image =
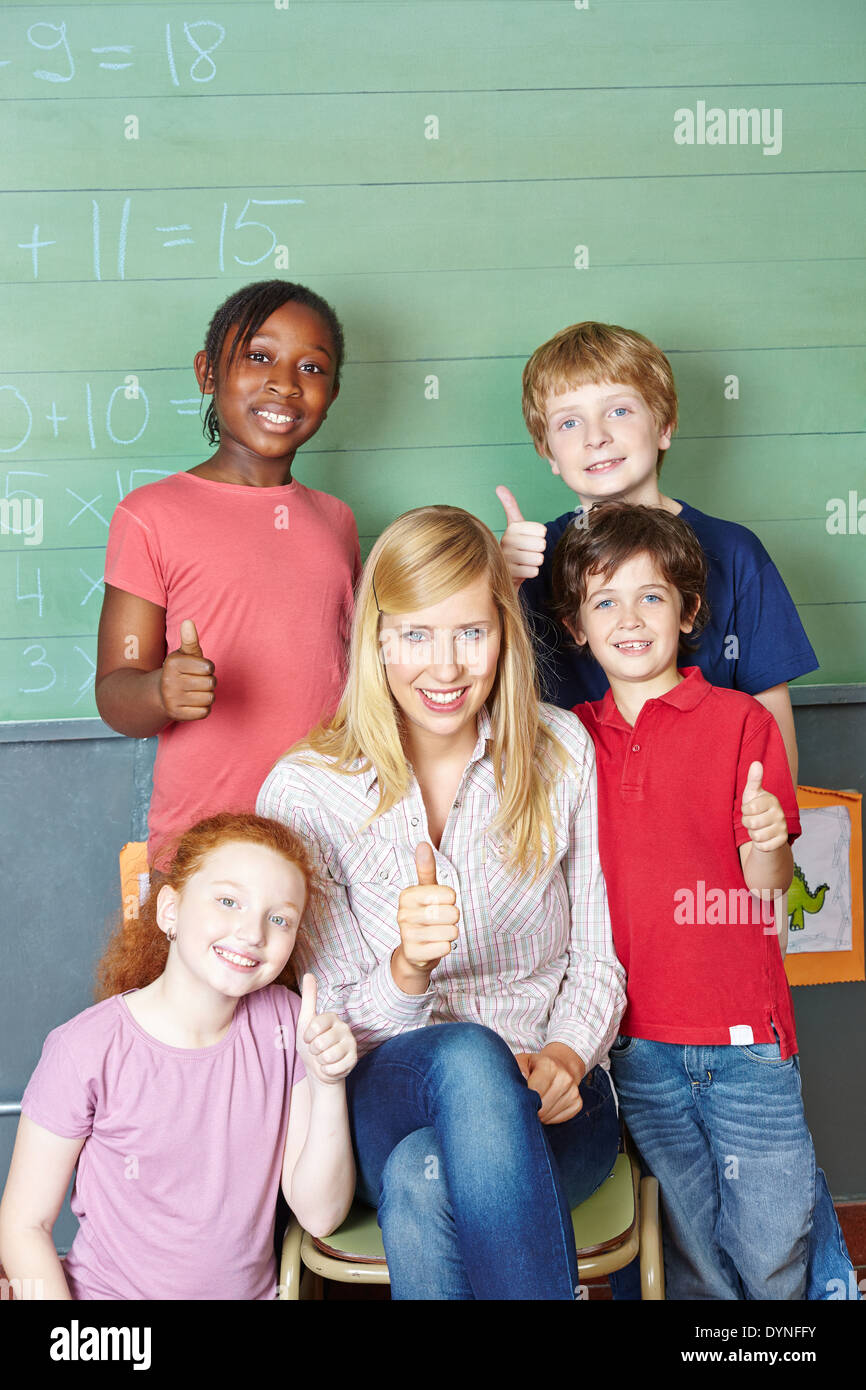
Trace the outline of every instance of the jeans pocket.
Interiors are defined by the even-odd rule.
[[[609,1055],[611,1059],[619,1059],[631,1053],[634,1049],[637,1039],[627,1035],[619,1034],[611,1047]]]
[[[781,1058],[781,1045],[777,1042],[764,1044],[756,1043],[749,1045],[740,1045],[737,1049],[743,1056],[757,1063],[779,1067],[789,1067],[793,1065],[794,1053],[786,1059]]]
[[[590,1116],[604,1106],[612,1094],[610,1081],[604,1069],[600,1066],[596,1066],[586,1075],[580,1085],[582,1107],[579,1114]]]

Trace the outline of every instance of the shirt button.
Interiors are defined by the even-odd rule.
[[[416,816],[412,817],[410,823],[412,827],[417,827],[420,823],[420,818]]]
[[[456,798],[453,804],[455,808],[459,809],[461,804],[460,800]]]
[[[384,869],[379,872],[378,876],[381,881],[387,881],[389,877],[389,870]]]
[[[636,744],[632,745],[632,752],[636,752],[640,751],[640,744]]]

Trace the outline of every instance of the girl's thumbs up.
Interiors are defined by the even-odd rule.
[[[415,860],[418,884],[426,886],[436,884],[436,866],[434,853],[430,844],[425,841],[418,844],[415,851]]]
[[[192,620],[182,620],[180,630],[181,642],[180,651],[186,655],[202,657],[203,653],[199,641],[195,624]]]
[[[316,1015],[317,999],[317,981],[315,976],[309,972],[303,975],[301,1001],[301,1007],[298,1018],[298,1032],[303,1036],[308,1025]]]
[[[317,979],[312,973],[305,973],[302,981],[301,1004],[296,1027],[296,1045],[305,1065],[307,1076],[317,1085],[332,1085],[343,1079],[353,1067],[357,1058],[357,1049],[353,1035],[348,1025],[333,1012],[317,1013]]]
[[[204,657],[194,621],[187,619],[180,624],[180,646],[165,657],[160,682],[160,696],[164,710],[170,719],[181,721],[206,719],[213,704],[216,681],[213,662]]]

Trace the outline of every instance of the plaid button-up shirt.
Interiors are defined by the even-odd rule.
[[[466,1021],[482,1023],[500,1035],[513,1051],[538,1052],[547,1042],[564,1042],[590,1067],[605,1060],[625,1006],[625,974],[614,953],[605,886],[598,857],[596,785],[593,744],[572,713],[542,704],[541,716],[570,756],[569,769],[550,786],[556,838],[539,881],[509,869],[490,828],[499,806],[489,748],[490,718],[481,710],[477,744],[465,769],[435,855],[437,882],[454,887],[460,912],[457,948],[434,967],[425,994],[406,995],[393,980],[389,961],[400,940],[397,915],[400,890],[417,883],[414,853],[417,842],[430,839],[424,802],[414,777],[404,799],[362,831],[378,800],[375,771],[343,775],[322,758],[307,763],[292,755],[279,762],[264,782],[257,801],[258,812],[288,824],[310,842],[326,887],[319,904],[307,912],[294,952],[299,970],[312,970],[319,984],[319,1011],[335,1010],[353,1028],[361,1055],[398,1033],[441,1022]]]

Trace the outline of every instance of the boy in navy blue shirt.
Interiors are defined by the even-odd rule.
[[[678,407],[674,377],[668,360],[656,345],[636,331],[590,321],[567,327],[535,351],[523,371],[523,413],[537,451],[576,496],[577,505],[546,525],[524,520],[517,502],[506,486],[496,488],[508,521],[501,545],[533,632],[544,698],[565,708],[601,698],[609,687],[600,665],[582,658],[552,614],[551,560],[565,529],[601,500],[619,500],[662,508],[688,522],[700,542],[708,562],[706,597],[711,614],[690,658],[710,683],[748,692],[774,715],[783,739],[794,786],[797,782],[797,746],[787,682],[818,667],[818,662],[783,580],[760,540],[744,526],[706,515],[682,501],[662,495],[658,483],[660,468],[677,423]],[[827,1299],[834,1277],[851,1266],[824,1176],[819,1167],[808,1263],[807,1299]],[[636,1278],[625,1271],[610,1278],[616,1297],[639,1297]]]
[[[509,522],[501,544],[527,613],[539,654],[544,698],[564,708],[602,697],[609,685],[603,671],[594,663],[581,662],[551,615],[551,566],[554,549],[570,522],[597,502],[613,499],[663,508],[689,522],[708,559],[707,597],[711,616],[692,658],[710,684],[746,691],[773,713],[782,734],[795,785],[797,778],[796,740],[787,682],[817,668],[818,662],[782,578],[759,539],[745,527],[703,513],[660,492],[658,475],[677,423],[677,397],[672,371],[665,355],[643,335],[614,325],[586,322],[565,329],[534,352],[523,373],[523,412],[537,451],[577,497],[579,505],[546,525],[523,520],[518,504],[506,487],[496,488]]]

